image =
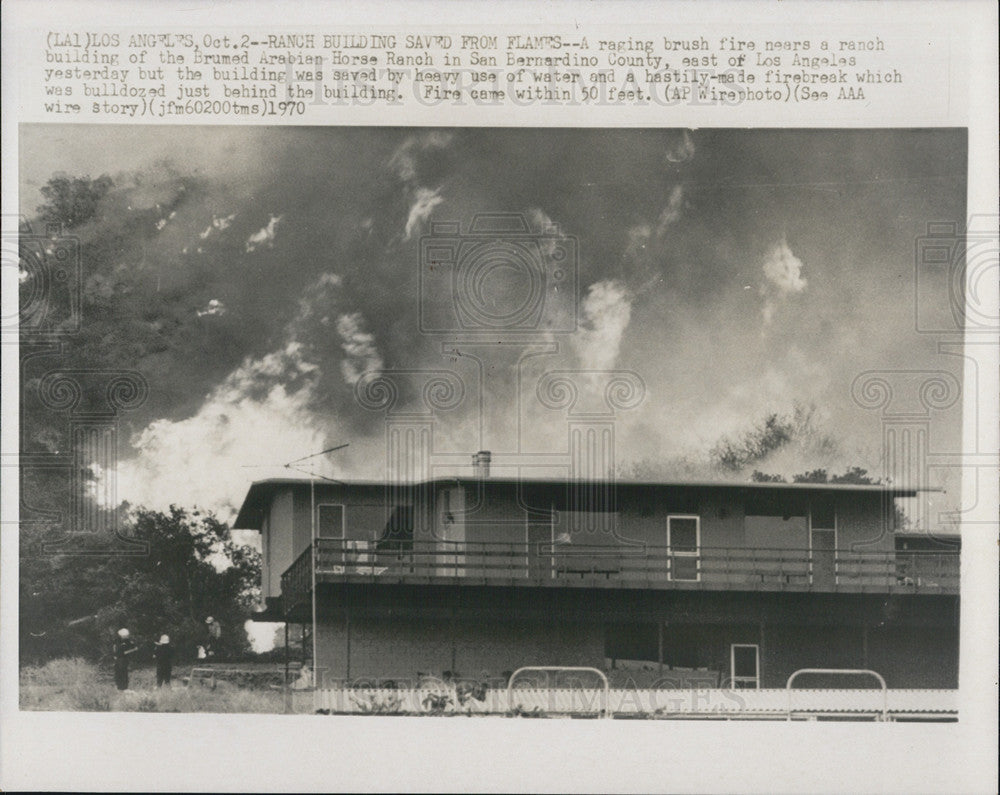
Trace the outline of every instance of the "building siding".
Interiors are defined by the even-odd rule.
[[[418,674],[441,676],[446,670],[464,677],[482,677],[494,679],[527,665],[602,666],[604,658],[604,631],[601,625],[578,622],[481,620],[438,618],[353,617],[349,622],[344,614],[322,616],[317,627],[316,642],[318,665],[324,676],[336,679],[363,677],[412,681]]]
[[[890,688],[957,688],[957,628],[919,627],[865,628],[861,625],[785,625],[769,623],[662,624],[662,661],[659,657],[656,623],[635,625],[647,647],[645,653],[610,641],[628,631],[629,625],[607,625],[597,622],[516,621],[433,618],[353,617],[349,626],[344,614],[321,616],[315,636],[320,683],[341,679],[389,679],[409,682],[421,675],[442,676],[446,671],[462,677],[500,680],[521,666],[588,666],[605,670],[617,687],[631,680],[638,686],[686,687],[693,684],[727,686],[730,675],[731,644],[749,644],[758,646],[760,688],[781,688],[795,671],[806,668],[873,669],[882,675]],[[867,688],[877,686],[874,679],[865,676],[811,675],[795,680],[798,688]],[[630,669],[643,660],[648,671],[641,676]]]
[[[273,500],[268,511],[266,539],[263,545],[264,555],[262,566],[268,571],[265,581],[265,596],[276,597],[280,595],[281,576],[293,563],[296,555],[293,546],[293,499],[292,490],[288,489],[277,494]]]

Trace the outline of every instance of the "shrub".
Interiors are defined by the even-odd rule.
[[[21,682],[30,685],[53,686],[67,687],[84,684],[92,684],[98,681],[100,675],[95,665],[80,658],[60,658],[52,660],[41,666],[35,667],[25,667],[21,673]]]
[[[431,715],[442,715],[453,703],[450,695],[446,693],[434,692],[429,692],[423,697],[422,704],[425,711]]]
[[[380,697],[376,694],[372,693],[361,697],[350,696],[352,702],[358,707],[362,714],[372,714],[376,715],[395,714],[400,712],[402,701],[401,697],[393,693]]]
[[[122,692],[116,690],[109,674],[101,671],[92,664],[77,658],[55,659],[42,666],[23,668],[20,673],[20,708],[26,710],[68,711],[208,712],[213,713],[282,713],[286,711],[285,695],[281,690],[242,688],[227,682],[220,682],[217,689],[179,686],[156,688],[152,669],[140,669],[133,671],[129,681],[132,689]],[[301,712],[312,711],[311,694],[292,694],[292,711]]]

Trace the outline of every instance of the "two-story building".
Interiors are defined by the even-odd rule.
[[[781,688],[799,668],[870,669],[882,674],[889,688],[957,688],[960,573],[957,549],[922,542],[900,543],[894,528],[896,499],[915,496],[916,491],[875,485],[758,483],[592,481],[490,476],[488,455],[477,454],[475,475],[404,484],[287,479],[264,480],[251,486],[235,524],[262,532],[264,618],[311,626],[315,670],[335,679],[407,680],[424,673],[503,678],[522,666],[587,666],[606,671],[613,684],[630,678],[646,687]],[[843,680],[818,678],[811,685],[844,687]]]

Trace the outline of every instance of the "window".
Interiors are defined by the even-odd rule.
[[[700,580],[699,561],[699,549],[700,545],[699,520],[698,516],[669,516],[668,521],[668,544],[670,556],[671,578],[675,580],[687,580],[696,581]]]
[[[344,506],[340,504],[322,504],[317,506],[317,538],[328,538],[343,539],[345,535],[344,528]]]
[[[756,644],[731,644],[731,685],[733,689],[759,689],[759,650]]]

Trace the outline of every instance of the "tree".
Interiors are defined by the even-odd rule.
[[[782,483],[787,482],[783,476],[775,474],[768,474],[755,469],[751,476],[751,482],[769,482]]]
[[[772,452],[779,449],[791,441],[795,434],[795,426],[791,418],[772,413],[764,418],[762,422],[736,439],[724,438],[712,449],[712,456],[723,469],[735,472],[743,469],[749,465],[765,458]]]
[[[759,482],[784,480],[786,476],[767,474],[760,465],[776,466],[787,472],[798,462],[830,462],[838,457],[838,444],[816,421],[816,406],[797,404],[789,413],[770,412],[739,435],[721,438],[711,450],[710,459],[715,468],[727,474],[742,473],[753,468],[750,479]],[[819,469],[815,477],[821,477]]]
[[[106,653],[112,631],[126,625],[144,649],[163,633],[170,635],[182,658],[192,655],[197,645],[204,643],[204,619],[210,615],[222,622],[223,636],[215,645],[220,657],[232,658],[249,652],[250,645],[243,626],[256,599],[260,572],[260,555],[251,547],[234,543],[228,527],[213,516],[172,506],[166,514],[142,509],[132,512],[126,532],[149,545],[147,555],[101,554],[100,547],[90,546],[87,555],[73,554],[81,550],[71,545],[54,554],[21,554],[20,616],[21,663],[71,655],[99,659]]]
[[[827,470],[824,468],[817,469],[794,475],[793,482],[798,483],[829,483],[829,476]]]
[[[86,222],[96,215],[100,202],[113,186],[113,182],[109,176],[103,175],[95,180],[89,177],[78,177],[72,178],[63,174],[57,174],[42,187],[40,192],[46,201],[37,208],[40,219],[47,224],[54,224],[70,230]]]
[[[842,475],[831,477],[830,482],[835,483],[870,484],[879,484],[884,481],[871,477],[866,469],[855,466],[845,471]]]

